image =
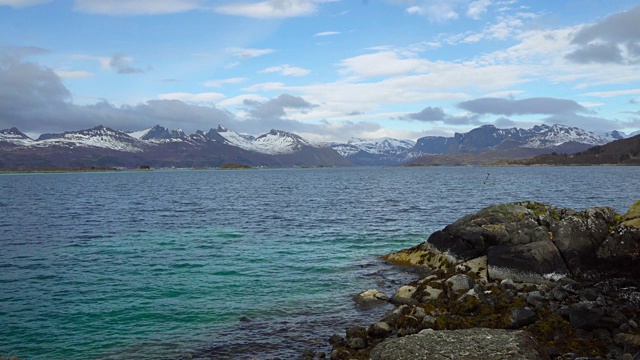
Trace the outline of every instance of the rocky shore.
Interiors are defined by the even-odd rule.
[[[640,201],[635,202],[626,214],[618,214],[610,207],[596,207],[580,211],[528,201],[495,205],[463,217],[430,236],[427,241],[414,247],[384,256],[389,261],[401,265],[425,267],[431,270],[428,275],[403,286],[391,297],[373,289],[355,295],[354,302],[364,307],[390,302],[396,306],[378,322],[366,327],[349,327],[343,335],[334,335],[329,340],[333,350],[329,354],[304,354],[307,359],[489,359],[640,359]]]

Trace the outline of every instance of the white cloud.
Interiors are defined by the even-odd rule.
[[[54,73],[59,77],[65,79],[73,79],[91,77],[93,76],[93,73],[86,71],[74,71],[58,70]]]
[[[338,65],[342,68],[341,72],[345,74],[353,74],[357,76],[370,77],[393,76],[411,73],[422,73],[428,71],[429,62],[425,60],[417,58],[401,58],[395,51],[381,51],[375,53],[362,55],[342,60]]]
[[[225,52],[232,54],[232,55],[241,59],[246,59],[258,57],[269,54],[276,51],[272,49],[264,49],[242,48],[227,48]]]
[[[16,8],[26,7],[40,4],[49,2],[52,0],[0,0],[0,6],[10,6]]]
[[[259,95],[253,94],[244,94],[218,102],[216,105],[220,107],[231,107],[245,104],[243,103],[247,100],[258,102],[265,102],[269,100],[268,98]]]
[[[459,15],[455,9],[461,4],[461,0],[422,0],[418,1],[412,0],[405,0],[399,2],[412,4],[406,10],[407,13],[414,15],[423,15],[428,17],[431,22],[445,22],[459,18]]]
[[[491,4],[490,0],[476,0],[478,1],[473,1],[469,6],[467,12],[467,16],[473,19],[480,19],[481,16],[487,11],[487,7]]]
[[[292,76],[299,77],[308,75],[312,71],[298,67],[294,67],[287,64],[278,66],[270,67],[262,71],[264,73],[278,73],[285,76]]]
[[[89,13],[109,15],[143,15],[166,14],[183,12],[193,10],[198,8],[202,5],[202,0],[161,0],[163,1],[152,0],[75,0],[74,10]]]
[[[236,84],[241,83],[247,80],[249,78],[243,77],[237,77],[235,78],[231,78],[214,80],[210,80],[203,83],[204,87],[221,87],[222,85],[229,84]]]
[[[341,32],[331,31],[327,31],[323,32],[319,32],[313,35],[315,37],[319,37],[330,36],[337,35],[341,34]]]
[[[223,14],[241,16],[263,19],[280,18],[286,18],[310,15],[317,11],[317,1],[309,0],[268,0],[257,2],[235,2],[215,7],[215,11]]]
[[[218,93],[211,92],[199,93],[193,93],[177,92],[175,93],[171,93],[161,94],[157,97],[162,100],[178,100],[191,103],[212,103],[216,102],[225,98],[225,95]]]
[[[261,83],[252,85],[241,90],[249,92],[270,91],[280,91],[284,89],[285,88],[285,84],[280,82],[267,82],[265,83]]]

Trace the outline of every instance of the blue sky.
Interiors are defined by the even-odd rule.
[[[475,0],[15,0],[0,0],[0,129],[15,127],[31,135],[83,129],[100,125],[127,131],[141,130],[156,124],[192,132],[222,125],[235,131],[259,135],[273,128],[291,131],[315,141],[344,141],[351,137],[416,139],[428,135],[450,135],[490,123],[501,128],[560,123],[598,132],[617,130],[632,132],[640,129],[640,3],[636,1],[565,0],[559,1]]]

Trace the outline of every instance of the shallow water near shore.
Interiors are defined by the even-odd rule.
[[[578,209],[607,204],[623,214],[634,201],[640,199],[640,167],[431,167],[409,168],[293,169],[238,171],[171,171],[0,175],[0,353],[30,359],[204,358],[237,359],[295,358],[306,349],[327,350],[326,338],[352,324],[366,325],[378,318],[387,308],[358,309],[350,298],[359,291],[374,288],[390,293],[418,275],[380,261],[379,255],[418,244],[434,231],[467,214],[496,203],[529,200]]]

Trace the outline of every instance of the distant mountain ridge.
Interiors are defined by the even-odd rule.
[[[158,125],[144,130],[128,133],[99,125],[94,128],[57,134],[44,134],[35,141],[15,128],[0,131],[0,168],[42,168],[104,166],[119,167],[137,167],[143,165],[157,167],[216,167],[228,163],[236,163],[254,166],[277,167],[306,166],[349,166],[349,162],[328,146],[310,142],[295,134],[275,129],[256,138],[236,133],[221,126],[206,133],[199,131],[194,134],[187,135],[181,130],[171,130]]]
[[[415,142],[386,138],[377,140],[353,139],[346,143],[331,143],[331,147],[356,165],[391,165],[409,162],[413,164],[465,164],[469,159],[473,159],[473,164],[483,163],[482,157],[493,160],[505,158],[525,158],[553,152],[571,153],[585,150],[593,146],[602,145],[626,136],[623,132],[615,131],[600,135],[578,128],[557,124],[552,126],[538,125],[530,129],[521,129],[517,128],[499,129],[492,125],[484,125],[464,133],[455,133],[453,137],[433,136],[422,137]]]
[[[346,143],[330,143],[331,147],[343,156],[355,164],[364,166],[396,165],[407,161],[413,158],[411,151],[415,145],[415,141],[405,140],[401,140],[385,137],[387,138],[372,139],[352,138]]]
[[[453,137],[429,136],[414,141],[389,138],[370,139],[352,138],[347,143],[315,143],[290,132],[274,129],[257,137],[235,132],[220,125],[216,128],[187,135],[180,129],[173,130],[157,125],[147,129],[133,132],[125,132],[102,126],[57,134],[43,134],[36,141],[15,128],[0,130],[0,168],[84,167],[91,166],[134,167],[145,165],[156,167],[214,167],[229,163],[234,163],[252,166],[281,167],[300,166],[390,166],[402,164],[417,165],[461,165],[493,163],[497,161],[521,159],[552,153],[570,154],[584,151],[594,146],[600,146],[629,136],[617,130],[598,135],[578,128],[556,124],[552,126],[538,125],[528,129],[499,129],[492,125],[486,125],[473,129],[466,133],[455,133]]]

